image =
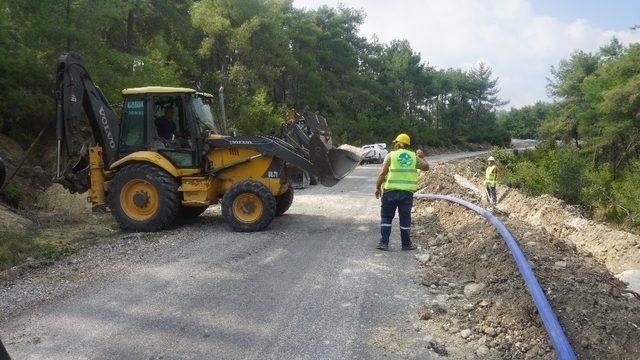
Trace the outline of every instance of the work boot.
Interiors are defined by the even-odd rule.
[[[388,244],[385,244],[381,242],[377,245],[376,249],[384,251],[387,251],[388,249]]]
[[[403,246],[402,249],[402,250],[409,251],[416,250],[417,248],[417,246],[413,244],[411,244],[407,246]]]

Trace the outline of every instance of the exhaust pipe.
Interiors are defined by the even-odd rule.
[[[222,85],[219,89],[219,98],[221,110],[221,117],[224,135],[229,135],[228,133],[228,129],[227,125],[225,108],[224,95],[224,88]]]

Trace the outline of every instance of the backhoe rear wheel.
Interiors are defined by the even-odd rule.
[[[275,215],[280,216],[284,214],[288,210],[292,204],[294,196],[294,192],[293,187],[289,186],[288,190],[282,194],[275,196],[276,202],[276,208]]]
[[[221,206],[223,215],[227,220],[229,224],[235,231],[246,232],[251,232],[260,231],[266,228],[275,216],[276,206],[276,200],[268,187],[259,181],[251,180],[244,180],[233,185],[230,189],[226,191],[223,197]]]
[[[112,213],[122,228],[130,231],[141,232],[151,232],[163,229],[172,224],[177,216],[180,205],[180,199],[176,180],[168,173],[150,164],[135,163],[130,165],[126,165],[116,173],[111,183],[107,200]]]

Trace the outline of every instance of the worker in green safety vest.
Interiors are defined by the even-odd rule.
[[[485,171],[485,184],[489,201],[492,207],[492,211],[494,209],[497,203],[497,197],[496,192],[497,180],[498,168],[495,164],[495,158],[492,156],[490,156],[487,161],[488,161],[488,165]]]
[[[408,149],[410,145],[410,137],[406,134],[399,134],[394,141],[394,151],[390,152],[385,158],[382,169],[377,179],[375,195],[377,199],[381,197],[381,237],[377,249],[388,250],[393,218],[397,208],[399,217],[402,250],[416,250],[410,239],[411,211],[413,203],[413,193],[417,190],[419,170],[428,171],[430,167],[424,158],[423,152],[419,149],[415,152]]]

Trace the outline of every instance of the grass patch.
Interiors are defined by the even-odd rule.
[[[29,197],[29,191],[22,185],[14,181],[6,185],[1,194],[3,200],[8,204],[15,208],[19,208],[28,195]]]
[[[77,252],[86,247],[108,241],[119,229],[109,214],[94,214],[80,224],[61,224],[35,230],[11,231],[0,231],[0,271],[23,263],[27,261],[52,261]]]
[[[32,231],[0,231],[0,238],[2,238],[2,242],[0,242],[0,268],[3,269],[14,266],[22,262],[33,253],[36,248],[36,233]]]

